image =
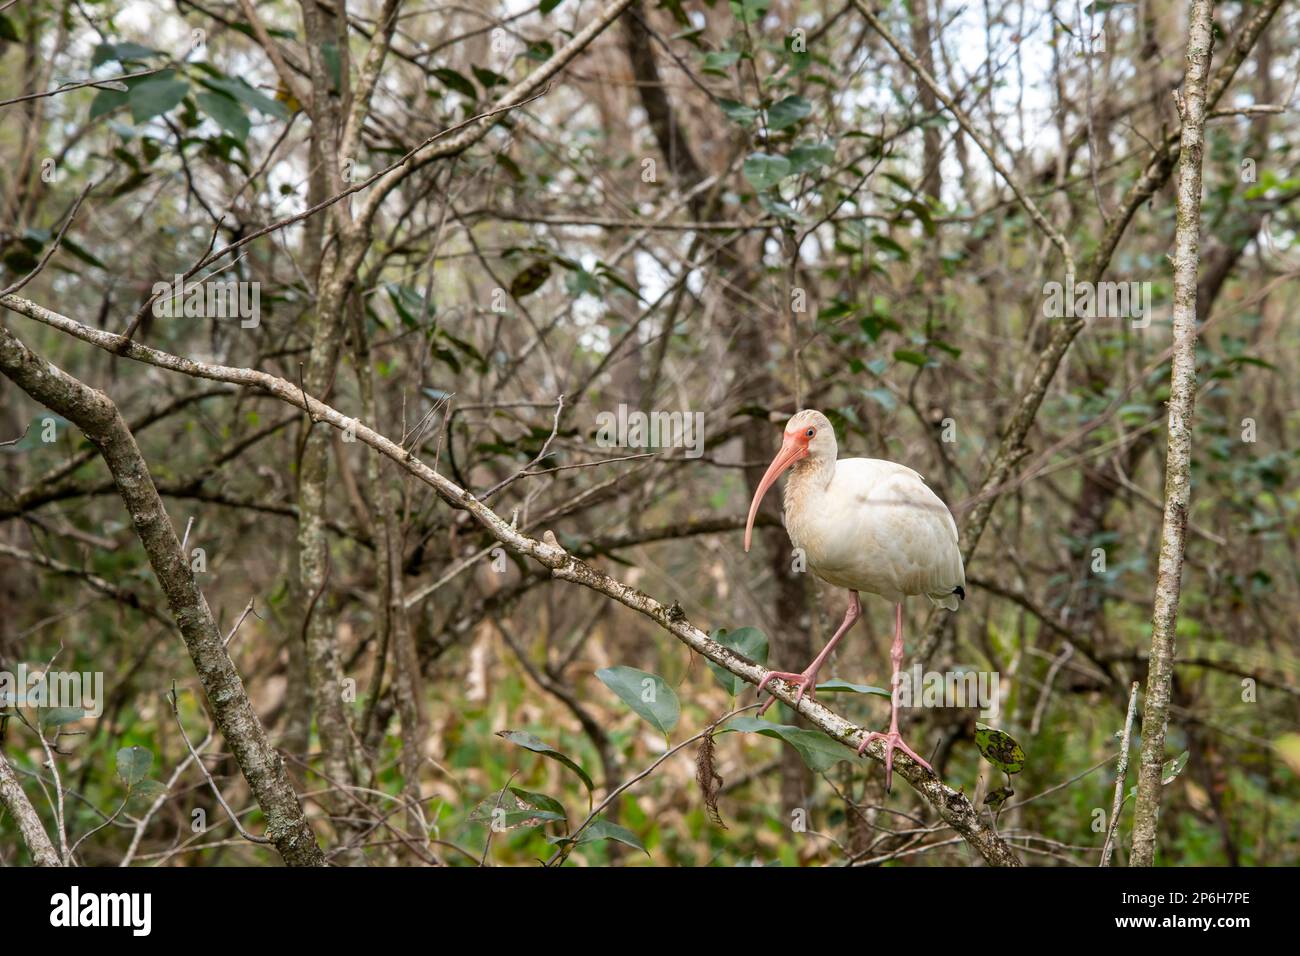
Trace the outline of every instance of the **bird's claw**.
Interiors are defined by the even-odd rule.
[[[859,756],[863,755],[869,744],[876,739],[881,739],[885,741],[885,754],[884,758],[886,773],[885,787],[887,792],[892,792],[892,770],[894,751],[901,750],[920,766],[934,774],[933,769],[930,764],[904,743],[899,732],[895,729],[887,733],[877,732],[869,732],[857,750]]]
[[[762,693],[768,683],[775,679],[779,678],[797,685],[794,706],[798,706],[806,691],[810,698],[815,699],[815,674],[769,671],[764,677],[758,686],[758,694]],[[760,716],[766,712],[777,699],[774,695],[758,710]]]

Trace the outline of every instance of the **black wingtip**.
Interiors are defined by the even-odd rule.
[[[952,593],[958,595],[959,599],[963,601],[966,599],[966,594],[964,588],[960,586],[953,588]]]

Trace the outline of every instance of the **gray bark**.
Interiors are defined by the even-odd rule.
[[[1191,428],[1196,386],[1197,289],[1203,158],[1207,87],[1213,43],[1212,0],[1192,0],[1183,95],[1180,162],[1174,256],[1173,352],[1169,403],[1163,522],[1155,593],[1148,675],[1144,701],[1142,742],[1130,864],[1149,867],[1154,862],[1165,742],[1176,648],[1175,637],[1190,488]]]
[[[24,842],[38,866],[53,867],[61,865],[59,857],[40,819],[4,756],[0,752],[0,802],[14,818]]]

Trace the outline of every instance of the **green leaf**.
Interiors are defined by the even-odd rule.
[[[342,69],[340,53],[338,43],[328,42],[321,46],[321,52],[325,67],[331,81],[332,89],[337,90],[341,89]]]
[[[540,289],[545,283],[551,274],[551,263],[544,261],[536,261],[527,266],[512,279],[509,290],[512,297],[518,300]]]
[[[562,4],[565,0],[541,0],[539,7],[539,12],[543,14],[548,14]]]
[[[407,328],[414,329],[419,327],[419,322],[425,311],[425,300],[423,295],[412,287],[390,282],[385,284],[385,289],[402,324]],[[431,307],[428,314],[434,314]]]
[[[791,172],[791,163],[787,158],[757,151],[746,158],[743,165],[743,174],[754,188],[761,191],[772,188]]]
[[[924,233],[928,236],[934,236],[936,233],[936,226],[930,211],[923,202],[915,200],[911,200],[903,204],[903,208],[913,213],[918,220],[922,223]]]
[[[179,105],[189,91],[188,81],[174,79],[150,79],[133,86],[127,96],[134,123],[139,124],[165,113]]]
[[[506,730],[497,734],[513,744],[557,761],[570,768],[580,777],[589,793],[594,790],[594,785],[589,775],[583,768],[570,758],[535,736],[526,732]]]
[[[816,144],[802,144],[794,147],[788,155],[791,165],[791,173],[800,173],[820,166],[827,165],[834,160],[835,148],[832,143],[820,143]]]
[[[509,82],[504,76],[490,69],[480,67],[476,65],[471,65],[471,70],[475,77],[485,89],[490,89],[495,86],[505,85]]]
[[[1133,6],[1136,4],[1130,0],[1095,0],[1095,2],[1091,3],[1084,7],[1083,12],[1090,17],[1119,7]]]
[[[770,107],[768,111],[768,128],[774,131],[783,130],[792,126],[808,116],[811,112],[812,107],[809,101],[799,95],[791,95]]]
[[[645,852],[649,857],[649,852],[639,838],[630,830],[622,826],[610,822],[602,818],[598,818],[584,829],[578,840],[579,844],[591,843],[609,839]]]
[[[511,786],[508,790],[522,801],[549,813],[558,815],[556,819],[567,820],[567,815],[564,806],[556,800],[546,795]]]
[[[246,141],[250,128],[250,121],[239,102],[229,95],[204,91],[197,94],[196,99],[197,105],[221,127],[241,142]]]
[[[981,753],[990,763],[1007,774],[1019,773],[1023,768],[1025,760],[1025,753],[1019,744],[1010,735],[982,724],[977,724],[975,742]]]
[[[833,323],[857,313],[857,307],[852,303],[838,298],[818,312],[818,322]]]
[[[264,115],[286,120],[289,115],[288,108],[276,99],[270,98],[241,80],[212,78],[201,81],[202,85],[232,97]]]
[[[459,93],[471,100],[476,100],[478,93],[472,82],[456,70],[448,68],[439,68],[432,71],[434,76],[445,86],[452,91]]]
[[[801,217],[793,206],[779,198],[779,195],[772,193],[761,193],[758,197],[759,203],[765,211],[776,218],[794,221],[801,221]]]
[[[479,802],[470,812],[468,818],[472,821],[492,824],[494,820],[500,820],[502,826],[507,829],[523,825],[538,826],[548,822],[558,822],[567,820],[562,808],[558,811],[539,806],[527,797],[519,797],[520,793],[528,795],[528,791],[520,791],[510,788],[510,793],[495,792]]]
[[[104,89],[98,91],[91,104],[89,115],[89,119],[93,120],[109,113],[118,108],[127,104],[128,100],[127,94],[116,90]]]
[[[598,259],[596,273],[597,275],[631,295],[639,301],[646,301],[641,295],[637,287],[615,270],[611,268],[603,262]]]
[[[701,68],[703,72],[715,75],[726,76],[731,68],[739,61],[741,55],[738,51],[725,50],[710,52],[704,56]]]
[[[659,676],[630,667],[620,666],[597,670],[596,676],[633,710],[668,737],[677,724],[680,717],[680,704],[676,694]]]
[[[87,264],[106,270],[108,267],[99,259],[75,241],[65,235],[62,241],[61,246],[74,256]]]
[[[541,63],[545,62],[554,56],[555,49],[553,44],[546,40],[529,42],[525,54],[528,59]]]
[[[743,23],[751,24],[762,18],[770,4],[770,0],[730,0],[730,7],[734,16]]]
[[[903,362],[923,368],[928,364],[929,358],[923,353],[906,349],[899,349],[894,351],[893,356],[896,361]]]
[[[725,115],[734,122],[747,127],[753,124],[759,115],[757,110],[739,101],[728,99],[720,99],[718,103]]]
[[[43,728],[64,726],[79,721],[85,717],[85,709],[78,707],[54,707],[56,708],[40,709],[39,714],[39,725]]]
[[[523,182],[526,178],[524,173],[515,161],[510,157],[503,153],[497,153],[495,157],[495,163],[503,169],[511,178],[514,182]]]
[[[153,752],[143,747],[135,746],[118,749],[116,756],[116,766],[117,772],[129,788],[143,780],[147,776],[153,761]]]
[[[899,243],[893,239],[887,236],[874,233],[871,237],[871,241],[881,248],[892,253],[899,259],[906,261],[910,258],[909,254],[905,248]]]
[[[17,43],[22,41],[11,19],[6,15],[0,13],[0,40]]]
[[[984,804],[996,813],[1010,797],[1014,795],[1014,791],[1010,787],[1004,786],[991,791],[985,796]]]
[[[882,171],[882,177],[893,183],[901,189],[910,194],[915,191],[911,183],[904,177],[896,173],[888,171]]]
[[[837,742],[821,731],[809,730],[789,725],[777,724],[757,717],[737,717],[724,726],[721,732],[733,731],[757,733],[784,741],[794,747],[809,768],[818,773],[824,772],[841,760],[852,760],[855,753],[844,745]]]
[[[713,640],[760,665],[766,665],[769,652],[769,642],[763,631],[756,627],[746,626],[730,632],[725,629],[719,629],[710,635]],[[741,693],[748,683],[719,665],[706,659],[707,664],[720,684],[733,698]]]
[[[1185,767],[1189,759],[1189,751],[1185,750],[1177,757],[1165,762],[1162,768],[1161,779],[1162,785],[1167,785],[1173,782],[1179,775]]]
[[[128,61],[141,61],[154,57],[163,55],[161,51],[131,42],[103,43],[97,45],[92,55],[91,67],[96,67],[106,62],[116,61],[123,65]]]
[[[891,692],[887,689],[872,685],[859,684],[833,678],[817,685],[815,690],[819,693],[850,693],[880,696],[888,699],[892,697]]]
[[[878,404],[887,411],[892,412],[897,406],[898,400],[890,390],[883,387],[864,390],[864,394]]]
[[[167,793],[167,787],[159,781],[152,779],[144,779],[130,786],[130,799],[128,806],[135,811],[146,811],[159,796]]]

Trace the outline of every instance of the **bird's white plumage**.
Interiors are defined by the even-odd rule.
[[[943,502],[913,469],[886,460],[853,458],[823,462],[804,461],[791,472],[785,491],[785,523],[792,542],[804,550],[810,570],[831,584],[878,595],[897,604],[904,596],[925,594],[934,604],[956,611],[959,601],[954,591],[966,584],[955,521]]]

